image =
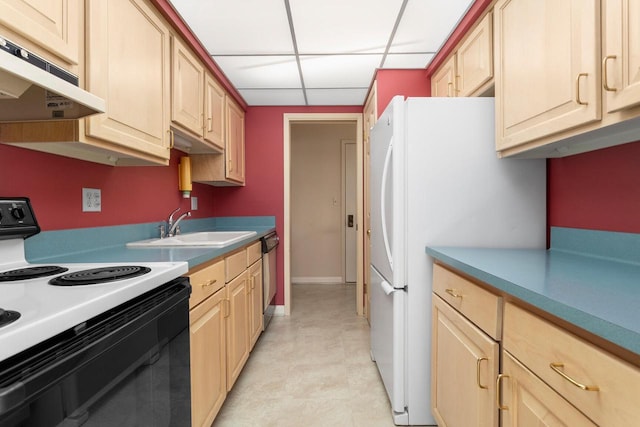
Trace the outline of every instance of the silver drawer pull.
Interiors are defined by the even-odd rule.
[[[564,363],[550,363],[550,368],[555,372],[561,376],[575,386],[583,390],[588,391],[599,391],[599,387],[594,385],[585,385],[578,382],[569,376],[560,369],[564,367]]]

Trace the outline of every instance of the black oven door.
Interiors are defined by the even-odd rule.
[[[0,425],[10,427],[18,426],[41,427],[112,426],[116,427],[163,426],[191,426],[190,372],[188,302],[190,291],[188,279],[180,278],[51,339],[0,364]]]

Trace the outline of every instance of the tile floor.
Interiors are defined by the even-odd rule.
[[[369,356],[369,327],[367,321],[355,315],[355,287],[351,285],[298,285],[292,286],[292,314],[288,317],[275,317],[260,338],[240,376],[212,426],[253,427],[323,426],[340,427],[393,427],[388,399],[376,367]]]

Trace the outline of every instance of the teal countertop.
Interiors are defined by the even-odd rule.
[[[268,216],[264,217],[227,217],[185,220],[180,223],[183,233],[202,231],[256,231],[258,234],[223,248],[182,247],[146,248],[128,248],[125,243],[158,237],[157,223],[75,229],[44,232],[25,240],[25,254],[28,261],[34,263],[63,263],[136,262],[187,262],[190,269],[198,265],[231,252],[275,230],[275,217]]]
[[[426,252],[436,259],[500,290],[634,353],[640,356],[640,235],[564,228],[551,228],[551,249],[500,249],[445,247],[427,247]]]

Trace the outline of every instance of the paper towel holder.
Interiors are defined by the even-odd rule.
[[[180,160],[178,167],[179,177],[179,189],[182,193],[182,198],[189,198],[192,190],[191,167],[191,159],[187,156],[183,156]]]

